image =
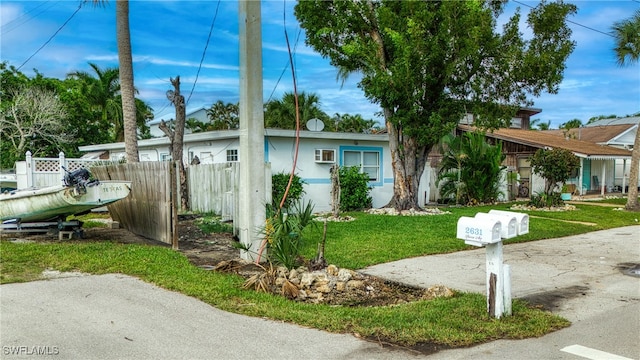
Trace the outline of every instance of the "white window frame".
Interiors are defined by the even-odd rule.
[[[336,156],[336,150],[334,149],[315,149],[315,162],[318,163],[335,163]]]
[[[360,167],[360,172],[369,174],[369,180],[371,185],[379,186],[383,185],[383,170],[382,166],[383,162],[383,151],[382,147],[370,147],[348,146],[343,146],[340,150],[340,165],[345,167],[358,166]],[[360,157],[359,164],[345,164],[345,158],[347,153],[357,153]],[[375,154],[377,162],[376,164],[365,164],[365,154]],[[372,178],[371,174],[375,172],[376,176]],[[376,169],[373,171],[366,171],[366,169]]]

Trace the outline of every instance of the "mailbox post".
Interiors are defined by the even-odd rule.
[[[516,220],[513,215],[507,214],[477,214],[475,218],[467,217],[461,217],[457,224],[457,238],[465,240],[466,244],[481,247],[486,246],[486,273],[487,307],[488,314],[492,317],[499,318],[503,315],[512,315],[511,298],[510,269],[508,265],[503,264],[503,249],[502,238],[512,238],[516,229]]]

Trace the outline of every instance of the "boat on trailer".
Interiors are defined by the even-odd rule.
[[[0,230],[7,232],[27,231],[36,232],[46,232],[55,227],[60,231],[73,229],[76,233],[82,224],[78,221],[65,221],[68,216],[86,213],[93,209],[105,206],[127,197],[131,188],[131,181],[103,181],[92,179],[88,170],[81,169],[66,174],[61,185],[36,189],[32,188],[17,190],[0,194],[0,219],[2,223]]]

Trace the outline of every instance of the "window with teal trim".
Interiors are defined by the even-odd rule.
[[[345,150],[343,153],[343,167],[351,167],[355,166],[359,167],[361,172],[365,173],[369,176],[369,180],[373,182],[377,182],[381,180],[380,169],[380,151],[371,151]]]

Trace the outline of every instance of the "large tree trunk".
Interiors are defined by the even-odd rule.
[[[639,174],[640,152],[640,129],[637,129],[632,154],[631,164],[630,171],[629,188],[628,197],[627,203],[625,207],[628,210],[632,210],[636,211],[640,210],[640,206],[638,203],[638,178]]]
[[[420,179],[423,173],[429,151],[431,147],[418,145],[413,137],[404,136],[401,127],[386,121],[386,125],[389,136],[389,146],[394,177],[394,190],[393,197],[386,206],[395,208],[397,210],[419,209],[418,200],[418,191]],[[389,119],[391,114],[390,110],[384,109],[385,118]]]
[[[132,163],[139,161],[139,157],[137,140],[136,111],[132,56],[129,23],[129,0],[118,0],[116,3],[116,20],[117,40],[119,63],[119,75],[121,90],[123,112],[124,134],[125,149],[127,162]]]

